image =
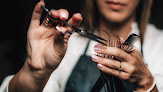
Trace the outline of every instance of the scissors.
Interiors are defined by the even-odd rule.
[[[61,24],[62,22],[62,25],[67,25],[73,29],[73,31],[67,31],[67,33],[73,34],[71,33],[76,33],[80,34],[80,35],[92,40],[96,41],[97,42],[107,46],[108,45],[101,41],[106,41],[104,42],[108,41],[100,37],[88,32],[77,28],[72,25],[66,21],[60,20],[61,19],[56,19],[51,16],[50,11],[46,8],[44,8],[46,7],[41,5],[42,8],[46,11],[48,15],[46,16],[50,17],[51,21],[52,21],[57,24]],[[58,26],[55,27],[58,28]]]
[[[76,33],[80,34],[80,35],[92,40],[93,40],[106,46],[109,46],[103,42],[101,41],[103,41],[107,42],[108,41],[100,37],[88,32],[77,28],[72,25],[66,21],[60,20],[61,19],[56,19],[51,16],[50,11],[46,8],[44,7],[46,6],[41,6],[47,13],[48,15],[46,16],[50,17],[51,21],[52,21],[57,24],[67,25],[73,29],[73,31],[67,31],[67,33],[73,34],[71,33]],[[105,85],[103,84],[107,83],[107,80],[109,80],[111,85],[113,85],[112,81],[113,80],[109,78],[112,78],[111,75],[107,75],[111,77],[107,77],[110,79],[107,79],[103,78],[105,77],[105,73],[103,72],[101,72],[101,76],[99,78],[96,82],[92,89],[91,88],[91,92],[97,92],[97,90],[101,90],[101,88]],[[127,52],[128,48],[131,46],[138,40],[139,36],[133,33],[133,34],[130,35],[127,39],[122,45],[125,45],[130,46],[126,49],[123,49]],[[107,88],[109,88],[113,89],[114,88],[110,86]],[[58,29],[58,26],[56,26],[56,29]],[[130,49],[128,52],[131,52]],[[118,34],[117,37],[119,37]],[[61,31],[60,33],[62,34]],[[110,90],[109,92],[111,92]]]

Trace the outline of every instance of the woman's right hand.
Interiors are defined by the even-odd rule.
[[[43,89],[49,78],[51,74],[59,65],[66,52],[67,46],[67,42],[70,36],[70,35],[61,36],[61,35],[55,27],[45,27],[44,23],[40,25],[40,21],[41,15],[43,10],[41,6],[42,5],[44,6],[45,4],[43,0],[41,0],[35,7],[33,12],[31,22],[28,30],[27,39],[27,58],[25,63],[21,70],[12,78],[9,84],[9,92],[41,92]],[[51,10],[50,12],[52,17],[62,20],[67,20],[69,15],[68,11],[64,9],[60,9],[58,10]],[[70,18],[68,22],[75,27],[78,27],[81,21],[82,21],[82,17],[81,14],[77,13]],[[73,30],[69,27],[60,27],[60,31],[64,34],[67,30],[69,31]]]
[[[43,9],[41,7],[42,4],[44,6],[45,4],[43,0],[41,0],[35,7],[33,13],[31,21],[28,32],[27,41],[27,59],[25,65],[26,69],[27,69],[31,72],[35,72],[37,69],[37,73],[43,73],[43,75],[47,73],[52,73],[52,71],[56,69],[60,63],[65,54],[67,47],[67,42],[70,36],[71,35],[62,36],[55,27],[45,27],[42,23],[40,26],[40,20]],[[67,20],[69,15],[68,11],[64,9],[61,9],[57,10],[51,10],[50,12],[53,17],[57,19],[63,20]],[[81,21],[82,21],[82,17],[80,13],[77,13],[73,15],[68,22],[72,25],[76,27],[78,27]],[[60,29],[63,34],[68,30],[72,30],[68,27],[60,27]]]

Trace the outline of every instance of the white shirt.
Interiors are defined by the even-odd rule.
[[[68,47],[66,54],[58,68],[51,74],[50,78],[47,83],[43,91],[44,92],[63,92],[65,88],[67,81],[75,65],[80,57],[84,52],[85,49],[89,39],[79,36],[80,35],[73,33],[69,40]],[[163,31],[161,31],[158,29],[153,25],[149,24],[147,27],[145,36],[144,40],[143,49],[143,53],[145,62],[148,64],[149,69],[153,75],[154,76],[157,87],[160,92],[163,92],[163,72],[162,74],[163,68],[163,47],[162,49],[163,43]],[[8,92],[8,84],[11,79],[13,76],[12,74],[4,79],[4,81],[1,86],[0,91],[1,92]],[[94,54],[95,54],[93,47],[94,47],[97,42],[91,41],[87,51],[86,55],[90,56]],[[139,34],[139,31],[136,23],[133,23],[131,33],[134,33]],[[135,46],[140,50],[141,47],[140,40],[135,43]]]

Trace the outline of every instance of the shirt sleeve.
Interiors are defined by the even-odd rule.
[[[149,70],[150,70],[155,79],[156,84],[159,91],[159,92],[163,92],[163,84],[162,86],[163,80],[163,74],[162,72],[163,68],[162,64],[163,66],[163,60],[162,58],[163,54],[163,50],[162,45],[163,47],[163,40],[162,42],[163,36],[163,30],[158,29],[153,25],[149,24],[151,25],[148,25],[144,40],[143,48],[144,60],[147,62]]]
[[[3,81],[1,86],[0,87],[0,92],[8,92],[8,85],[10,81],[13,77],[15,75],[10,75],[6,77]]]

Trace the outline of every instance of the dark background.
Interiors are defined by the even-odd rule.
[[[25,60],[26,46],[26,35],[32,12],[33,9],[35,5],[39,0],[1,0],[0,11],[0,36],[0,84],[5,76],[12,74],[14,74],[19,71],[19,70],[22,66]],[[82,3],[83,0],[45,0],[46,6],[46,7],[50,9],[51,8],[57,9],[62,8],[68,9],[70,12],[70,17],[73,13],[78,12],[80,12],[80,10]],[[163,0],[154,0],[152,9],[150,22],[156,25],[158,28],[163,29],[163,20],[162,15],[163,17],[163,10],[162,12],[163,6]]]

